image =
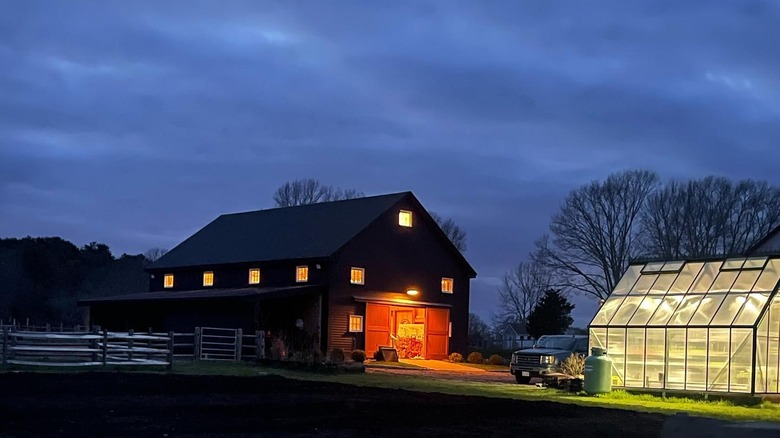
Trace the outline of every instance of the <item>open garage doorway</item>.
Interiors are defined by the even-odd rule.
[[[377,350],[381,346],[391,346],[397,349],[400,358],[446,359],[448,355],[449,331],[449,309],[443,308],[409,306],[371,303],[366,303],[366,351],[370,354]]]

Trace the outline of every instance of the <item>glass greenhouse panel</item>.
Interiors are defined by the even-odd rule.
[[[767,262],[756,284],[753,289],[753,291],[761,292],[765,291],[770,292],[774,291],[780,279],[780,259],[772,259]]]
[[[714,282],[706,289],[701,289],[706,292],[709,288],[709,292],[728,292],[732,287],[740,271],[722,271],[716,278]],[[694,291],[698,290],[698,285],[694,285]]]
[[[685,263],[684,261],[669,261],[665,263],[663,269],[662,267],[662,272],[672,272],[676,274],[677,273],[681,270]]]
[[[747,295],[747,298],[740,312],[734,321],[732,325],[755,325],[760,314],[763,310],[769,298],[769,293],[753,293]]]
[[[635,312],[642,301],[644,297],[638,296],[630,296],[625,299],[613,318],[610,322],[610,325],[626,325]]]
[[[728,259],[723,262],[722,266],[722,270],[738,270],[742,269],[742,267],[746,260],[745,258],[740,258],[736,259]]]
[[[590,325],[606,325],[612,318],[622,302],[626,296],[612,295],[607,299],[599,310]]]
[[[705,328],[698,328],[694,329],[688,329],[687,336],[686,363],[686,382],[685,386],[687,390],[695,390],[700,391],[706,389],[707,356],[708,346],[708,330]]]
[[[589,347],[600,347],[606,349],[607,344],[606,341],[606,336],[607,328],[591,328],[589,331]],[[590,354],[590,351],[587,353]]]
[[[672,315],[667,324],[677,326],[682,326],[687,325],[691,317],[701,302],[703,297],[702,295],[688,295],[690,296],[685,296],[677,308]]]
[[[662,271],[665,265],[665,262],[650,262],[646,264],[645,264],[641,271],[643,274],[650,273],[658,273]]]
[[[645,348],[645,332],[644,328],[630,328],[626,330],[625,364],[625,387],[644,387]]]
[[[769,322],[768,318],[763,318],[756,333],[756,350],[754,374],[755,374],[755,393],[765,393],[767,388],[767,374],[768,338],[768,328]]]
[[[646,382],[645,387],[650,388],[664,388],[665,382],[665,367],[666,359],[665,336],[665,329],[661,328],[648,328],[646,331],[646,359],[645,368]]]
[[[725,326],[731,325],[746,300],[746,294],[728,294],[712,321],[710,325]]]
[[[752,362],[753,342],[752,329],[732,329],[731,338],[731,350],[730,367],[729,392],[750,392],[753,373]]]
[[[649,291],[650,294],[665,294],[677,278],[677,273],[665,273],[660,275],[651,287]]]
[[[689,325],[708,325],[723,302],[727,295],[724,292],[719,294],[707,294],[702,300],[702,302],[690,321]]]
[[[686,328],[669,328],[667,331],[667,339],[666,343],[667,349],[667,363],[666,388],[671,389],[684,389],[685,385],[685,369],[686,347]]]
[[[662,326],[666,324],[673,313],[683,299],[683,295],[666,295],[656,311],[653,315],[648,323],[649,325],[658,326]]]
[[[613,386],[624,386],[625,337],[626,330],[621,328],[609,328],[607,332],[607,349],[613,365],[613,373],[612,382]]]
[[[658,277],[658,274],[643,274],[638,280],[633,287],[630,292],[630,294],[646,294],[650,289],[653,285]]]
[[[707,384],[707,390],[711,391],[728,392],[730,334],[729,329],[724,328],[709,329],[708,373]]]
[[[759,270],[765,267],[767,261],[767,257],[750,257],[746,259],[746,260],[743,266],[743,270],[753,269],[757,269]]]
[[[628,324],[632,326],[642,326],[646,325],[648,321],[664,298],[657,296],[647,295],[644,298]]]
[[[699,273],[699,272],[704,265],[704,263],[695,262],[697,263],[687,263],[680,272],[677,278],[669,290],[670,293],[687,293]]]
[[[775,295],[768,310],[770,310],[765,317],[769,320],[768,329],[769,345],[767,357],[767,362],[768,386],[767,391],[774,393],[780,392],[778,385],[780,381],[780,295]]]
[[[740,272],[740,273],[731,289],[732,292],[750,292],[753,288],[761,272],[760,270],[748,270]]]
[[[612,292],[612,295],[619,294],[627,294],[630,289],[632,288],[639,277],[640,276],[643,265],[631,265],[618,283],[615,288]]]
[[[688,293],[706,293],[710,288],[715,280],[719,275],[719,271],[721,264],[720,262],[711,262],[706,263],[691,287],[689,289]],[[736,277],[737,272],[731,272],[725,271],[720,273],[721,275],[726,274],[732,275],[731,281],[724,291],[728,290]],[[722,280],[723,283],[728,280]]]

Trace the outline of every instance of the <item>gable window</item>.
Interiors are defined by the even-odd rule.
[[[252,268],[254,269],[249,269],[249,281],[248,279],[249,284],[259,284],[260,282],[260,269],[256,268]]]
[[[399,213],[399,225],[403,227],[412,227],[412,218],[413,220],[412,212],[410,211],[405,210],[401,210]]]
[[[173,288],[174,284],[174,275],[172,274],[165,274],[164,277],[164,288]]]
[[[349,333],[358,333],[363,332],[363,316],[359,315],[349,315]]]
[[[365,272],[364,268],[351,267],[350,282],[351,284],[364,285],[365,276]]]
[[[296,269],[296,282],[308,282],[308,266],[297,266]]]
[[[441,292],[444,293],[452,294],[453,290],[454,280],[451,278],[442,277],[441,282]]]
[[[204,272],[203,273],[203,286],[213,286],[214,282],[214,273],[211,271],[206,271]]]

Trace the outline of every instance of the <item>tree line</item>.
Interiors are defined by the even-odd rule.
[[[631,260],[646,259],[680,260],[711,257],[745,255],[750,247],[780,224],[780,189],[762,181],[749,180],[733,181],[726,178],[713,176],[685,181],[661,181],[656,173],[645,170],[629,170],[609,175],[604,181],[594,181],[571,191],[565,199],[560,209],[551,219],[548,232],[538,239],[532,252],[502,277],[499,289],[500,305],[493,319],[494,327],[504,327],[508,322],[528,323],[535,308],[548,291],[557,291],[564,295],[573,293],[599,300],[606,299],[617,284]],[[561,312],[571,303],[564,303]]]

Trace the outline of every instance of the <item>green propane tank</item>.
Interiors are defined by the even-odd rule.
[[[589,394],[599,394],[611,392],[612,381],[611,377],[612,361],[608,358],[606,349],[598,347],[592,347],[590,356],[586,358],[584,370],[584,390]]]

